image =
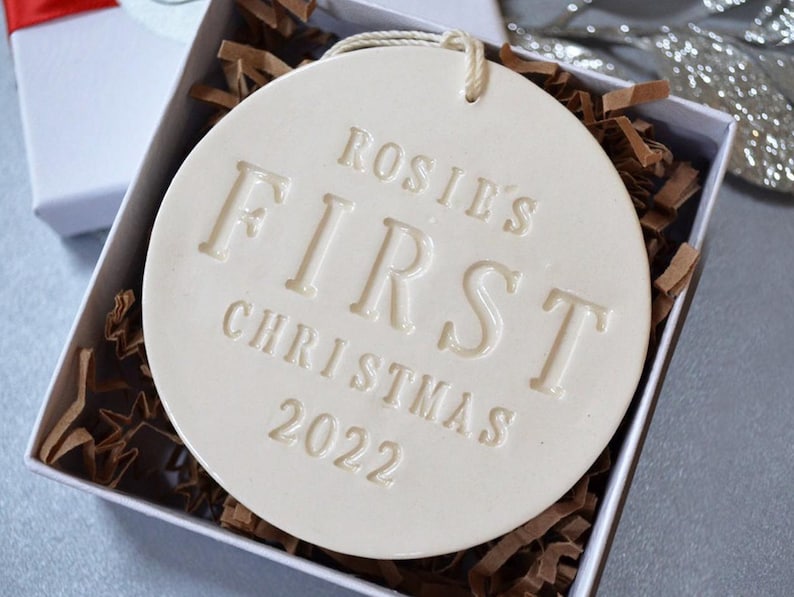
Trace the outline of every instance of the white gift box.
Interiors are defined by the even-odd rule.
[[[394,595],[392,591],[232,533],[210,523],[136,497],[100,486],[43,464],[36,456],[46,435],[73,399],[76,380],[75,360],[79,347],[94,346],[102,336],[105,317],[119,288],[138,287],[150,229],[165,191],[185,152],[185,139],[194,137],[208,113],[187,96],[191,84],[208,79],[218,68],[215,56],[220,40],[230,35],[233,3],[217,0],[211,4],[165,114],[115,222],[47,394],[26,453],[26,463],[33,471],[151,516],[157,517],[367,595]],[[582,596],[594,593],[620,513],[674,346],[695,287],[693,283],[675,302],[659,342],[658,349],[635,396],[624,426],[624,436],[619,453],[613,456],[613,465],[570,595]],[[736,123],[730,116],[674,97],[636,108],[635,113],[656,125],[658,136],[675,150],[710,164],[703,174],[703,189],[697,201],[697,211],[687,242],[701,249],[727,161]],[[437,31],[445,28],[443,22],[432,22],[354,0],[326,0],[320,4],[336,17],[367,29],[416,28]],[[628,85],[615,79],[570,68],[586,86],[599,93]],[[446,27],[463,27],[452,18]],[[489,41],[499,44],[499,30]]]
[[[18,88],[35,213],[63,237],[109,227],[162,114],[190,45],[159,35],[145,27],[119,6],[82,12],[16,30],[10,37]]]

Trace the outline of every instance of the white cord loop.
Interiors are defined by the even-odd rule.
[[[448,31],[441,35],[437,34],[418,31],[393,31],[367,32],[349,37],[339,41],[324,54],[323,58],[333,57],[346,52],[373,47],[396,46],[424,46],[445,48],[464,52],[466,61],[465,94],[467,101],[474,102],[483,94],[487,81],[487,66],[482,42],[463,31],[457,30]]]

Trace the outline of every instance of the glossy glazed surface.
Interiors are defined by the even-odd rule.
[[[614,168],[588,131],[554,99],[506,68],[490,63],[487,90],[474,104],[462,97],[464,54],[448,50],[404,47],[363,50],[323,61],[279,79],[241,104],[206,136],[188,157],[167,192],[154,227],[144,276],[143,309],[147,351],[158,390],[180,435],[214,477],[240,501],[277,527],[333,550],[368,557],[405,558],[451,552],[496,537],[541,512],[569,489],[601,452],[623,416],[642,369],[649,327],[649,283],[645,250],[633,207]]]

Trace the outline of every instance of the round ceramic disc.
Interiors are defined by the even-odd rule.
[[[276,80],[234,109],[190,153],[169,187],[153,229],[144,278],[143,311],[146,346],[155,383],[177,431],[198,460],[222,486],[260,517],[297,537],[339,552],[375,558],[410,558],[456,551],[508,532],[554,503],[582,476],[610,440],[628,406],[642,371],[649,331],[649,275],[640,227],[621,180],[601,148],[573,115],[523,77],[492,63],[486,90],[474,104],[463,95],[464,55],[450,50],[401,47],[362,50],[312,64]]]

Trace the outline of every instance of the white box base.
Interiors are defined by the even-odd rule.
[[[86,12],[15,31],[11,38],[35,213],[61,235],[66,236],[109,227],[167,103],[189,47],[151,32],[132,19],[121,7]]]

